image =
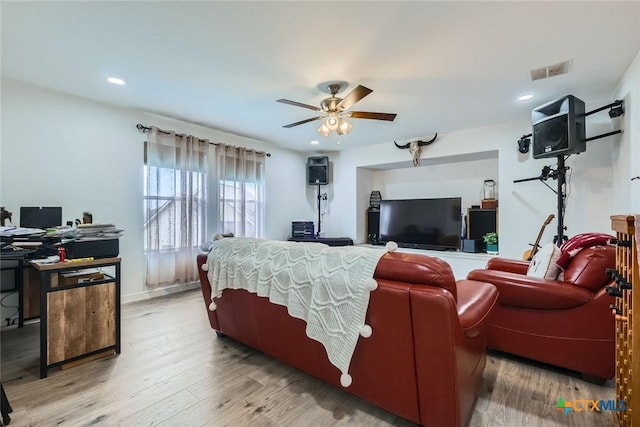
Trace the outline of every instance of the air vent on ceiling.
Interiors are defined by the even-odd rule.
[[[539,68],[530,71],[532,81],[546,78],[568,73],[570,61],[565,61],[560,63]]]

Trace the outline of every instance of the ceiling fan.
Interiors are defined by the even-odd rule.
[[[286,125],[282,127],[289,128],[317,120],[326,119],[318,129],[319,133],[324,136],[328,136],[330,132],[334,130],[340,135],[344,135],[348,133],[352,127],[351,123],[344,119],[347,117],[352,118],[381,120],[388,121],[393,121],[397,114],[393,113],[385,113],[358,111],[346,111],[373,91],[369,88],[359,85],[343,98],[335,96],[339,93],[342,86],[340,83],[332,83],[328,85],[328,90],[331,96],[322,100],[319,107],[285,99],[280,99],[276,101],[279,102],[320,112],[323,114],[321,115]]]

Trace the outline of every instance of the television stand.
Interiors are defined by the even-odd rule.
[[[292,237],[288,239],[288,241],[301,242],[308,242],[323,243],[329,246],[353,246],[353,241],[351,238],[345,237],[329,238],[331,237]]]
[[[444,251],[452,251],[454,252],[458,250],[457,248],[440,246],[438,245],[427,244],[411,243],[407,243],[397,242],[399,248],[417,249],[421,250]]]

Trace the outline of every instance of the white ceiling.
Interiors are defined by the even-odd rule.
[[[146,2],[1,2],[2,75],[48,88],[120,106],[132,107],[262,140],[296,150],[336,150],[386,142],[401,141],[514,120],[530,120],[531,108],[570,93],[587,102],[609,102],[614,88],[640,49],[640,1],[470,2],[272,2]],[[279,97],[317,106],[327,96],[321,83],[336,80],[350,83],[343,95],[360,83],[374,90],[352,109],[399,114],[394,122],[354,119],[352,132],[336,141],[336,137],[322,138],[316,131],[318,121],[287,129],[281,126],[315,116],[314,111],[274,102]],[[531,69],[570,60],[570,74],[532,82],[530,76]],[[122,77],[128,84],[115,88],[104,80],[109,76]],[[516,97],[529,91],[536,96],[528,102],[517,102]],[[317,147],[308,144],[313,138],[322,141]]]

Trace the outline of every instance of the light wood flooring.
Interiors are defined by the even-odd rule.
[[[1,379],[13,409],[11,427],[28,426],[227,426],[410,426],[414,425],[343,391],[320,381],[228,338],[217,338],[209,326],[200,291],[196,290],[124,305],[122,316],[122,354],[64,370],[51,369],[47,379],[38,379],[39,326],[36,322],[23,328],[3,331],[1,335]],[[490,353],[482,385],[468,426],[613,426],[610,412],[573,412],[565,415],[554,408],[558,399],[614,399],[613,382],[598,386],[581,380],[577,374],[498,353]]]

